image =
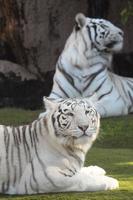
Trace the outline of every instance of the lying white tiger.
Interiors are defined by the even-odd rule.
[[[93,107],[87,101],[78,99],[71,99],[65,100],[59,103],[54,103],[46,98],[45,100],[46,113],[45,117],[35,121],[32,124],[18,127],[0,126],[0,193],[13,194],[29,194],[53,192],[74,191],[95,191],[113,189],[118,188],[118,181],[110,177],[105,176],[105,172],[102,168],[95,166],[83,167],[86,153],[96,138],[99,132],[99,115]]]
[[[117,51],[121,50],[123,43],[123,32],[118,28],[108,21],[103,19],[95,19],[87,18],[82,14],[77,14],[76,19],[76,25],[67,41],[64,49],[57,63],[56,68],[56,72],[54,78],[54,82],[52,90],[50,97],[56,99],[63,98],[84,97],[88,97],[94,94],[95,107],[102,117],[114,116],[123,115],[127,114],[133,111],[133,79],[123,77],[116,75],[109,70],[110,68],[112,58],[112,54]]]

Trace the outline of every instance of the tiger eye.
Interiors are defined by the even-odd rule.
[[[86,109],[85,114],[86,114],[90,113],[89,109],[88,112]]]
[[[62,119],[66,120],[65,119],[67,118],[63,116],[62,115]]]
[[[74,114],[72,113],[67,113],[68,116],[74,116]]]

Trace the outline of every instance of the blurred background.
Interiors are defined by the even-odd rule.
[[[0,0],[0,107],[4,107],[8,106],[25,108],[34,110],[40,108],[42,105],[42,97],[49,94],[52,86],[52,81],[56,64],[58,57],[63,49],[65,42],[73,28],[75,15],[79,12],[83,12],[86,16],[100,18],[104,18],[109,20],[124,30],[125,34],[125,38],[123,51],[114,56],[112,67],[115,73],[125,76],[133,77],[133,0],[66,0]]]

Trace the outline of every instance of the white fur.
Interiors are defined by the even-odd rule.
[[[59,103],[53,103],[52,101],[45,99],[45,106],[47,113],[45,117],[33,122],[31,125],[23,126],[17,128],[1,126],[0,129],[0,159],[0,192],[8,194],[29,194],[55,192],[80,191],[98,191],[118,188],[118,181],[105,175],[105,172],[102,168],[95,166],[84,167],[85,156],[99,133],[99,127],[100,123],[98,114],[95,110],[86,100],[76,99],[69,99]]]
[[[58,60],[55,73],[53,87],[51,92],[50,97],[58,101],[60,98],[87,97],[91,96],[95,103],[95,107],[102,117],[116,116],[121,115],[125,115],[133,111],[133,79],[127,78],[122,77],[117,75],[110,71],[111,67],[112,56],[114,52],[120,51],[123,45],[123,32],[119,28],[115,26],[107,20],[86,18],[83,14],[76,15],[76,21],[78,25],[79,30],[74,29],[67,41],[64,49]],[[94,30],[93,25],[96,25],[97,29],[97,35],[96,40]],[[101,37],[103,32],[107,36]],[[89,32],[92,35],[90,39]]]

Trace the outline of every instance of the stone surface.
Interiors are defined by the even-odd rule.
[[[0,60],[0,80],[6,79],[15,80],[23,81],[30,80],[36,80],[36,76],[28,71],[22,66],[18,64],[13,63],[13,62],[2,60]]]
[[[113,67],[115,73],[120,75],[122,76],[129,77],[133,77],[133,52],[129,52],[131,53],[122,53],[114,55],[112,67]]]
[[[50,71],[46,73],[45,74],[45,79],[44,81],[38,80],[34,80],[32,79],[28,80],[26,79],[22,81],[20,81],[20,76],[18,79],[17,77],[13,78],[11,77],[13,76],[7,77],[2,77],[0,73],[0,107],[4,107],[8,106],[13,107],[19,107],[27,109],[38,109],[43,106],[43,100],[42,102],[43,96],[48,96],[51,90],[54,71]]]
[[[27,56],[28,64],[28,68],[33,72],[42,78],[43,78],[43,72],[54,69],[55,68],[55,64],[59,55],[63,48],[65,42],[68,36],[72,30],[74,24],[74,20],[76,13],[81,12],[87,13],[87,0],[71,0],[73,1],[59,0],[54,1],[52,0],[38,0],[40,1],[32,0],[17,0],[19,10],[20,24],[20,28],[22,32],[21,38],[23,39],[22,43]]]

